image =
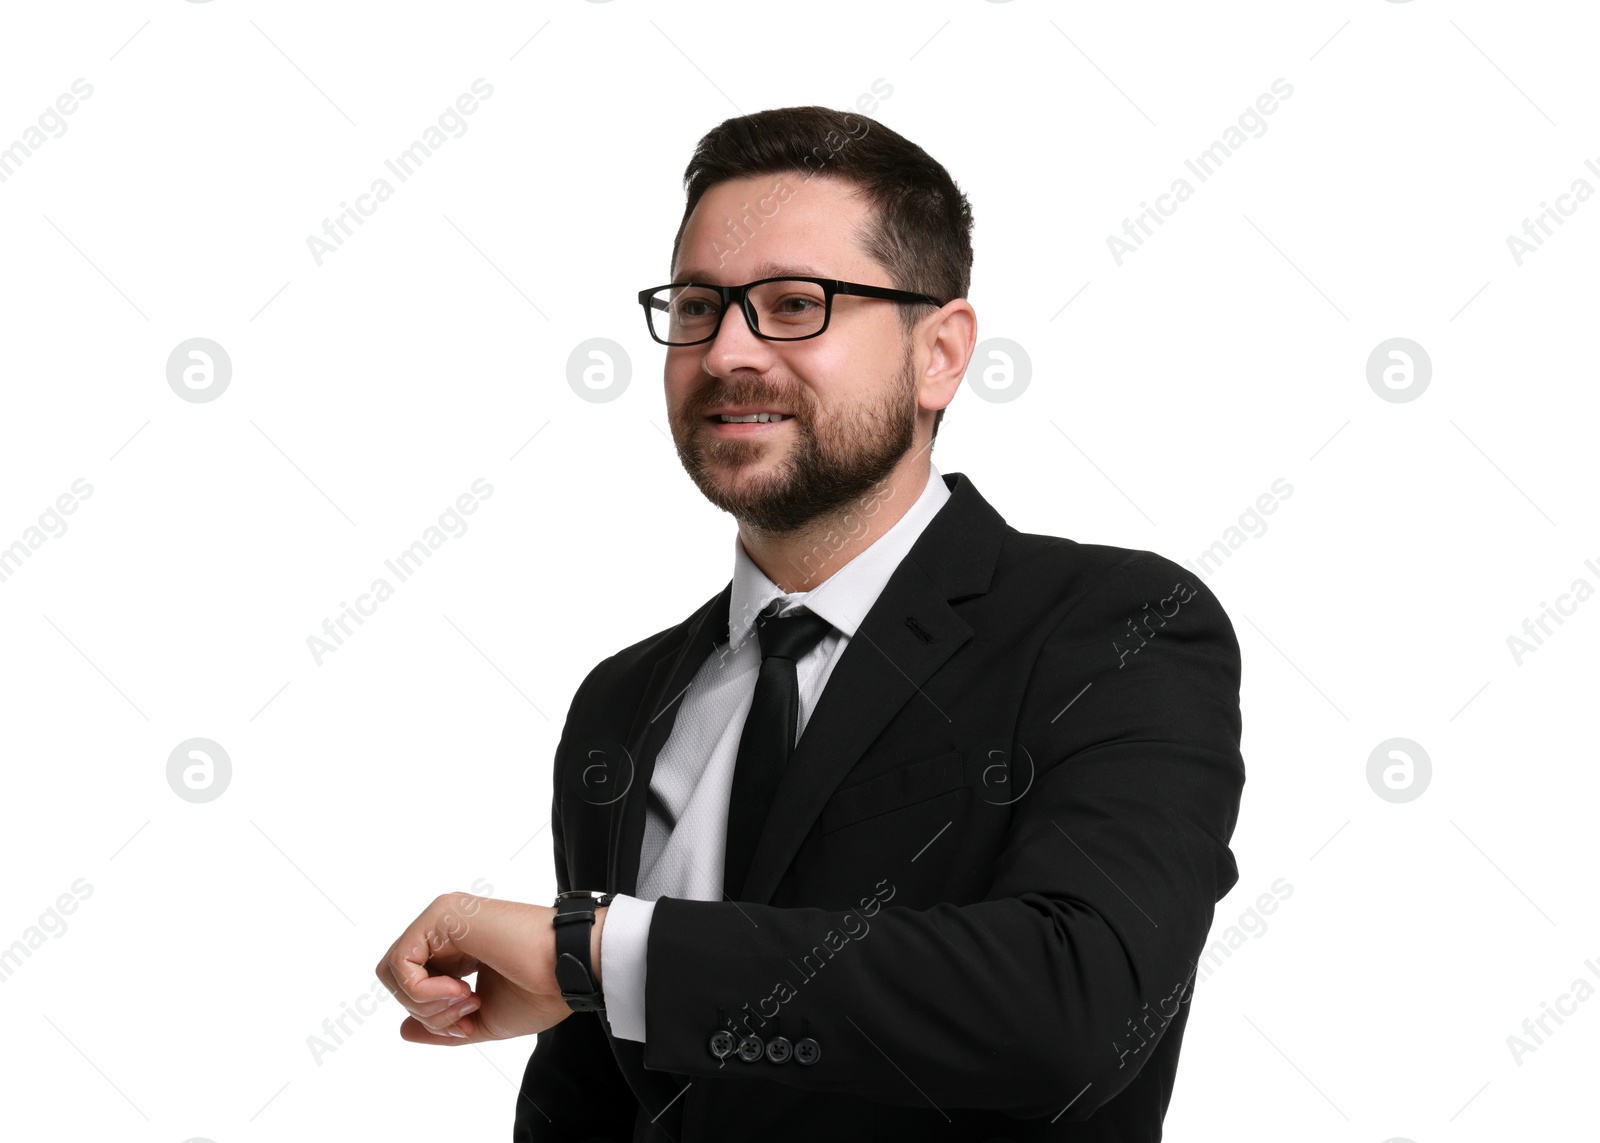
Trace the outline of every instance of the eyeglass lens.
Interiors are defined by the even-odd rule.
[[[773,338],[799,338],[814,335],[823,328],[827,313],[827,299],[822,286],[802,280],[783,279],[766,282],[751,288],[747,295],[760,333]],[[697,286],[674,286],[655,291],[647,308],[656,337],[670,344],[693,343],[709,337],[717,325],[721,302],[717,291]]]

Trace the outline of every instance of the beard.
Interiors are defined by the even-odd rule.
[[[821,414],[806,389],[773,392],[741,379],[710,390],[683,404],[671,418],[675,446],[681,463],[705,498],[754,530],[775,534],[793,534],[861,500],[891,472],[914,442],[917,409],[915,365],[909,337],[894,382],[874,401]],[[708,410],[725,405],[779,406],[792,410],[791,430],[779,430],[795,438],[786,444],[760,439],[717,439],[707,421]],[[780,462],[759,474],[752,471],[774,449],[785,452]]]

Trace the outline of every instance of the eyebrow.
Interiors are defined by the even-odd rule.
[[[799,264],[781,264],[768,261],[751,266],[748,270],[753,276],[750,280],[772,277],[791,276],[833,278],[813,267]],[[710,284],[727,284],[716,282],[716,272],[695,268],[680,271],[676,281],[692,281]]]

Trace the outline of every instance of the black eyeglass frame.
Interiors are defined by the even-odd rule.
[[[825,332],[830,325],[833,298],[837,294],[894,301],[900,303],[943,305],[930,295],[859,283],[799,275],[779,275],[736,286],[726,286],[700,282],[675,282],[639,291],[638,296],[651,337],[659,344],[674,348],[703,344],[715,340],[721,325],[733,302],[737,302],[751,332],[760,339],[777,342],[792,342],[814,338]],[[824,290],[825,313],[822,326],[815,332],[797,337],[775,337],[760,331],[748,297],[749,289],[775,281],[800,281],[815,284]],[[652,297],[663,289],[693,287],[717,291],[722,304],[710,336],[691,342],[667,342],[655,333],[651,312]]]

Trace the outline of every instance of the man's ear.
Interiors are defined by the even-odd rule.
[[[965,373],[976,344],[977,323],[975,310],[966,299],[958,298],[951,301],[926,319],[921,335],[928,352],[928,365],[918,379],[919,404],[924,408],[934,410],[946,408],[953,399]]]

